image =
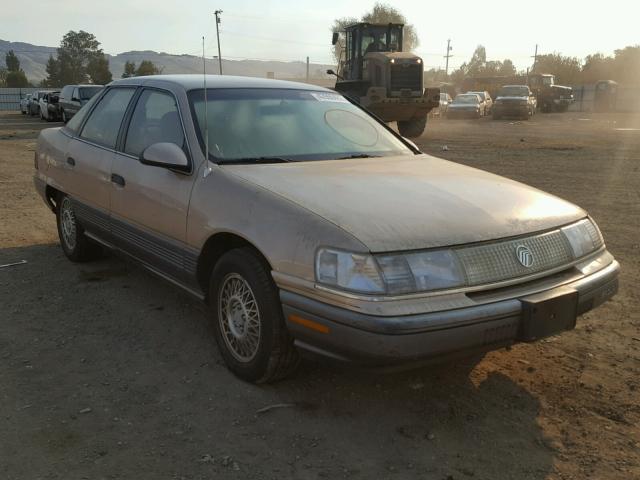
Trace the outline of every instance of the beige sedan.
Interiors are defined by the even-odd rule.
[[[228,367],[241,378],[255,383],[282,379],[296,367],[300,352],[363,365],[407,364],[496,349],[520,341],[532,341],[573,328],[577,317],[615,295],[619,265],[607,250],[595,222],[581,208],[523,184],[421,153],[414,145],[335,92],[315,86],[262,79],[219,76],[208,77],[184,75],[130,78],[111,83],[62,127],[43,130],[37,142],[34,185],[56,216],[62,249],[73,262],[98,258],[105,249],[118,252],[209,304],[217,342]]]

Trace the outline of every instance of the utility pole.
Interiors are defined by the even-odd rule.
[[[214,12],[216,19],[216,29],[218,48],[219,71],[219,74],[222,75],[222,64],[221,49],[219,31],[219,24],[221,23],[220,16],[223,13],[222,10],[217,10]]]
[[[309,58],[307,55],[306,60],[306,81],[308,84],[309,80],[309,69],[310,65],[309,62]]]
[[[444,57],[446,58],[446,76],[448,77],[449,58],[453,56],[453,55],[449,54],[452,49],[452,47],[450,45],[451,40],[449,38],[447,41],[447,53]]]
[[[533,65],[531,69],[532,71],[535,69],[537,61],[538,51],[538,44],[536,44],[535,47],[535,52],[533,57],[534,59]]]

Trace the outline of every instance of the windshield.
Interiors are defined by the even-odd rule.
[[[409,155],[414,153],[404,143],[369,115],[349,102],[342,96],[333,92],[279,89],[207,89],[208,133],[210,159],[219,163],[244,159],[279,158],[289,160],[311,160],[334,159],[355,156],[376,156]],[[192,114],[199,130],[200,138],[204,139],[204,90],[189,91]]]
[[[483,92],[470,92],[468,93],[472,93],[478,95],[483,101],[485,98],[485,93]]]
[[[91,98],[96,94],[101,91],[103,87],[81,87],[83,88],[79,88],[79,93],[81,101],[82,100],[87,100]]]
[[[542,77],[542,79],[543,85],[547,86],[551,86],[554,85],[554,77],[550,76],[544,76],[546,77]]]
[[[460,104],[472,104],[479,103],[479,99],[477,95],[473,94],[475,95],[458,95],[453,102],[453,103]]]
[[[503,87],[499,92],[498,96],[528,96],[529,92],[527,87],[519,86],[510,86],[506,87]]]

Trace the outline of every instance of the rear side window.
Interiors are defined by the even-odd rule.
[[[70,100],[71,98],[71,94],[73,90],[73,86],[65,86],[62,90],[61,94],[61,98],[65,99],[66,100]]]
[[[119,129],[127,107],[135,91],[133,88],[113,88],[106,93],[101,99],[87,120],[81,133],[80,137],[106,147],[115,148]]]
[[[184,135],[175,99],[170,93],[153,90],[145,90],[139,97],[129,126],[124,149],[125,153],[138,157],[142,154],[145,148],[155,143],[164,142],[174,143],[184,149]]]

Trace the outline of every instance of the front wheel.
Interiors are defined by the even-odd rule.
[[[411,138],[415,138],[419,137],[423,134],[426,127],[427,121],[427,117],[426,115],[423,117],[419,117],[404,121],[397,121],[398,130],[403,137]]]
[[[101,257],[103,252],[101,247],[93,242],[84,234],[84,230],[77,220],[71,199],[67,195],[62,195],[58,201],[56,212],[57,227],[62,248],[67,258],[74,262],[83,262],[93,260]]]
[[[299,355],[285,325],[277,288],[264,261],[251,248],[240,248],[229,251],[220,258],[213,270],[210,281],[209,298],[216,341],[227,366],[236,376],[248,382],[261,383],[271,382],[284,378],[295,370],[299,362]]]

